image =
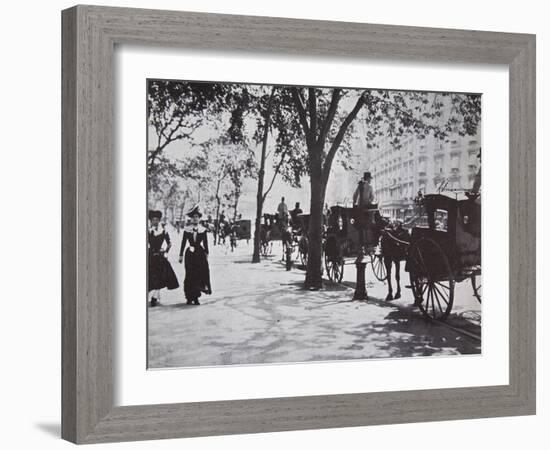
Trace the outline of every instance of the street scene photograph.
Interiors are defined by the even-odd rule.
[[[482,346],[481,193],[481,128],[482,94],[443,92],[156,79],[147,79],[147,364],[149,369],[392,358],[480,355]]]

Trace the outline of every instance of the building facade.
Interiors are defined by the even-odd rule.
[[[371,166],[375,196],[382,214],[394,220],[406,220],[413,216],[415,198],[419,192],[426,194],[441,192],[447,195],[452,195],[471,188],[480,163],[478,156],[481,144],[479,127],[476,136],[461,136],[454,134],[448,138],[448,142],[429,136],[422,139],[412,135],[403,138],[400,147],[393,146],[389,137],[380,138],[377,147],[372,148]]]

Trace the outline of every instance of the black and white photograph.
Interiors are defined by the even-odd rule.
[[[549,342],[545,286],[550,257],[550,200],[550,127],[550,30],[544,2],[527,0],[520,4],[466,0],[445,7],[433,0],[378,2],[317,2],[237,0],[104,0],[96,4],[33,0],[4,3],[2,18],[3,72],[3,222],[2,418],[2,449],[67,450],[70,445],[92,445],[94,450],[182,449],[187,450],[339,450],[342,446],[407,450],[544,449],[550,421]]]
[[[482,286],[481,243],[482,95],[478,93],[416,91],[373,88],[277,85],[194,80],[148,79],[146,84],[147,112],[147,294],[147,356],[149,369],[444,356],[481,355]]]

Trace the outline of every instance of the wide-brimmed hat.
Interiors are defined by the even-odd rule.
[[[158,217],[159,221],[162,217],[162,212],[158,210],[149,210],[148,216],[149,220],[151,220]]]
[[[202,214],[198,205],[196,205],[188,211],[187,216],[191,217],[195,215],[197,215],[202,218]]]
[[[368,172],[364,172],[363,177],[365,179],[372,179],[371,172],[367,171]]]

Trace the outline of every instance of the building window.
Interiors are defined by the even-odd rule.
[[[443,174],[443,158],[439,157],[437,159],[436,157],[434,161],[435,171],[435,175]]]
[[[450,163],[451,168],[451,172],[453,175],[457,175],[459,171],[460,167],[460,155],[456,154],[451,157],[451,165]]]

